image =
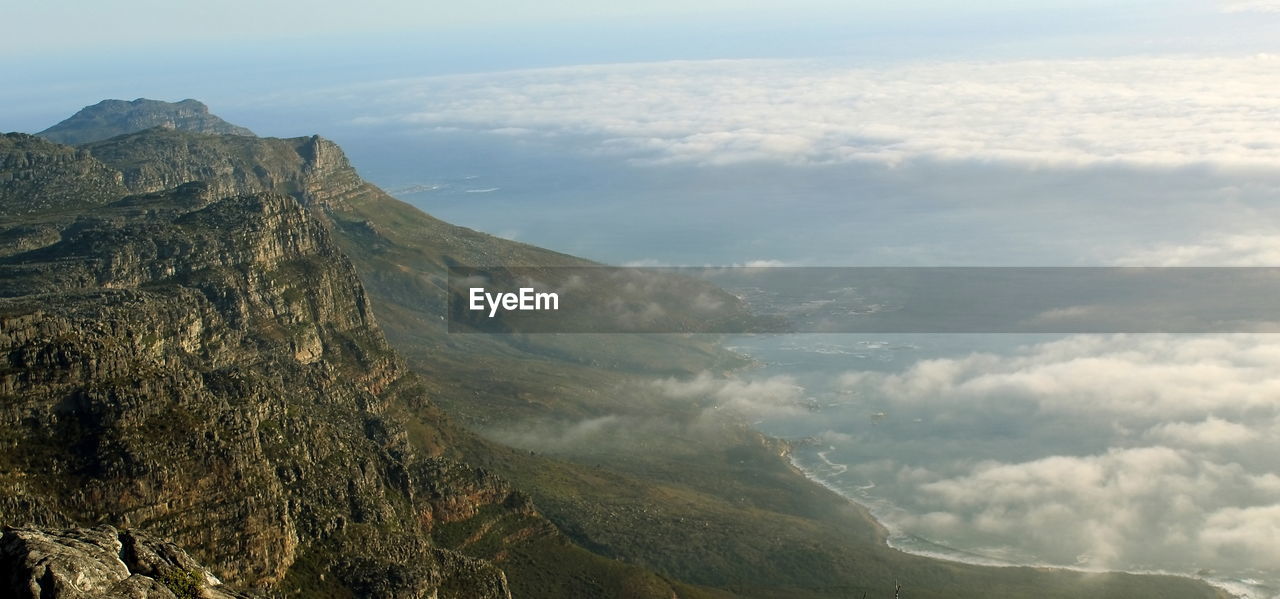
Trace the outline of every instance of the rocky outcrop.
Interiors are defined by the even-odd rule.
[[[0,216],[10,217],[94,206],[126,194],[122,174],[104,165],[84,150],[56,144],[34,136],[18,133],[0,134]]]
[[[120,171],[123,183],[130,193],[156,192],[194,181],[204,182],[218,195],[269,192],[293,196],[308,205],[341,208],[346,200],[371,193],[376,189],[361,179],[336,144],[318,136],[283,139],[201,134],[178,130],[151,129],[86,145],[84,149],[109,166]]]
[[[442,500],[522,506],[510,488],[496,481],[487,486],[500,491],[479,497],[469,488],[450,488],[451,472],[475,472],[460,464],[419,454],[408,442],[396,406],[425,403],[420,386],[381,336],[358,277],[323,225],[294,198],[270,193],[221,197],[205,184],[195,183],[162,193],[126,197],[86,213],[0,222],[0,239],[15,239],[5,228],[40,226],[54,233],[0,253],[0,399],[0,523],[57,526],[100,521],[147,530],[187,547],[219,576],[245,588],[305,588],[321,579],[348,589],[377,587],[369,596],[427,597],[446,587],[467,590],[451,596],[507,597],[505,578],[497,567],[432,545],[428,517]],[[395,584],[370,587],[369,571]]]
[[[0,585],[12,599],[237,599],[245,596],[224,587],[219,579],[178,547],[137,531],[118,531],[108,525],[89,529],[82,528],[66,529],[9,528],[0,533]]]
[[[39,133],[41,137],[60,143],[74,145],[96,141],[155,127],[213,134],[226,134],[242,136],[254,136],[253,132],[245,128],[233,125],[210,113],[208,107],[199,101],[188,99],[174,103],[140,98],[132,101],[106,100],[84,108],[69,118]]]

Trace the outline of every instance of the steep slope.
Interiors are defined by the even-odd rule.
[[[445,310],[445,269],[452,265],[489,266],[591,266],[591,261],[489,235],[440,221],[394,198],[360,178],[337,144],[318,136],[283,139],[209,135],[173,130],[150,129],[83,146],[92,156],[122,173],[123,184],[133,193],[153,192],[191,181],[204,181],[220,194],[268,191],[295,196],[334,231],[334,238],[355,263],[363,281],[380,303],[379,316],[392,340],[412,338],[414,343],[395,343],[403,351],[436,348],[443,345],[477,345],[485,351],[506,351],[513,343],[518,350],[582,363],[668,373],[688,372],[689,365],[713,361],[723,368],[741,366],[743,362],[709,342],[658,336],[601,337],[588,335],[491,339],[480,336],[446,338],[441,317]],[[743,305],[730,306],[746,314]]]
[[[193,549],[227,579],[253,587],[279,585],[296,563],[319,551],[334,561],[335,582],[351,588],[381,588],[390,596],[411,596],[449,586],[472,589],[471,597],[505,597],[507,587],[499,569],[430,546],[424,517],[439,502],[492,502],[528,513],[532,508],[504,485],[479,473],[452,475],[461,465],[416,453],[404,440],[402,424],[384,415],[390,405],[420,391],[379,333],[356,275],[322,227],[290,197],[267,194],[218,198],[198,183],[170,192],[121,200],[86,215],[41,223],[60,230],[56,241],[0,260],[0,394],[0,437],[4,452],[0,514],[4,521],[67,526],[96,520],[145,528]],[[451,475],[494,489],[483,497],[472,497],[465,486],[439,488],[436,481]],[[388,549],[408,545],[400,556]],[[390,583],[378,571],[395,573]]]
[[[54,142],[72,145],[95,141],[154,127],[183,130],[196,132],[248,136],[254,135],[250,130],[229,123],[210,113],[206,105],[191,98],[174,103],[140,98],[132,101],[106,100],[84,108],[69,118],[37,134]]]
[[[236,587],[298,591],[310,596],[501,597],[511,588],[526,597],[591,596],[700,597],[700,591],[586,552],[568,541],[507,483],[446,456],[460,435],[427,399],[421,381],[406,369],[382,337],[358,278],[323,221],[294,197],[263,192],[227,196],[232,186],[194,182],[149,194],[94,197],[92,211],[63,207],[0,219],[0,426],[0,523],[64,527],[102,522],[149,531],[177,542]],[[73,169],[5,196],[21,207],[23,199],[68,186],[82,175]],[[308,202],[342,194],[317,186]],[[38,140],[54,157],[76,151]],[[298,190],[313,190],[301,174]]]

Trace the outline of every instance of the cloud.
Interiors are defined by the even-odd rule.
[[[1229,13],[1280,13],[1280,1],[1274,0],[1222,0],[1220,4],[1222,11]]]
[[[1240,266],[1280,266],[1280,233],[1217,234],[1199,242],[1162,244],[1132,252],[1116,261],[1121,266]]]
[[[924,360],[898,373],[850,372],[838,384],[858,397],[881,397],[902,421],[917,414],[925,421],[915,429],[915,449],[891,448],[884,459],[851,465],[854,473],[877,483],[877,491],[897,505],[892,520],[902,529],[924,537],[1022,561],[1030,555],[1049,563],[1100,568],[1239,571],[1274,571],[1280,551],[1280,482],[1273,459],[1280,447],[1280,340],[1269,335],[1193,336],[1077,336],[1026,346],[1009,354],[977,353],[957,358]]]
[[[1161,446],[1115,449],[1091,456],[1056,456],[1019,463],[982,463],[969,473],[920,485],[918,501],[933,511],[953,514],[954,519],[912,518],[911,527],[942,537],[955,535],[959,528],[991,544],[1016,542],[1058,562],[1100,568],[1176,563],[1193,571],[1198,567],[1273,568],[1280,553],[1280,536],[1275,535],[1280,498],[1265,474],[1250,473],[1235,465],[1215,463],[1184,451]],[[1231,505],[1242,497],[1258,501],[1260,505]]]
[[[775,376],[757,380],[746,380],[738,378],[717,378],[705,372],[692,379],[683,380],[672,378],[660,380],[654,383],[659,392],[669,398],[685,400],[706,400],[711,402],[706,413],[722,412],[749,419],[792,416],[806,413],[801,403],[805,396],[805,389],[789,376]]]
[[[1148,432],[1148,436],[1185,446],[1218,446],[1248,444],[1258,439],[1260,432],[1245,425],[1220,419],[1216,417],[1211,416],[1197,423],[1176,422],[1159,425]]]
[[[857,68],[814,61],[725,60],[572,67],[394,81],[368,85],[362,92],[373,99],[364,123],[379,121],[425,129],[443,127],[575,140],[601,151],[644,163],[717,165],[766,161],[785,164],[830,164],[861,162],[894,165],[916,160],[992,162],[1036,166],[1133,165],[1162,167],[1194,165],[1272,168],[1280,162],[1280,98],[1272,92],[1280,56],[1261,55],[1235,58],[1144,58],[986,62],[928,62],[877,68]]]
[[[1160,335],[1110,336],[1079,335],[1035,346],[1014,356],[977,353],[960,358],[925,360],[898,374],[852,373],[845,378],[845,384],[852,387],[873,386],[876,393],[905,404],[932,405],[965,402],[994,405],[1011,401],[1032,402],[1041,411],[1063,414],[1089,413],[1101,418],[1139,419],[1154,422],[1181,417],[1205,417],[1212,414],[1234,414],[1242,418],[1256,410],[1270,412],[1279,407],[1280,387],[1280,341],[1267,336],[1184,337]]]

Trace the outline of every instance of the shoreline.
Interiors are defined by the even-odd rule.
[[[879,541],[889,548],[906,554],[949,562],[987,567],[1020,568],[1041,568],[1086,573],[1122,573],[1126,574],[1170,576],[1201,581],[1235,599],[1280,599],[1280,594],[1268,594],[1269,589],[1259,586],[1255,587],[1243,581],[1213,579],[1184,573],[1163,571],[1136,571],[1086,568],[1040,563],[1017,563],[984,556],[949,547],[921,538],[922,542],[941,548],[941,551],[925,551],[906,548],[894,542],[895,534],[907,536],[896,532],[878,515],[873,507],[848,494],[832,483],[812,473],[798,462],[792,452],[790,442],[784,441],[789,449],[783,457],[791,468],[811,482],[828,490],[858,507],[877,531]]]

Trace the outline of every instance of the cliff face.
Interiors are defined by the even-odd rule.
[[[233,586],[337,597],[491,597],[514,591],[525,597],[603,596],[672,597],[676,586],[650,571],[602,558],[574,545],[505,481],[456,460],[480,441],[452,425],[426,396],[460,392],[450,383],[410,375],[374,323],[364,285],[414,304],[414,314],[432,314],[423,330],[442,335],[442,267],[449,263],[587,264],[582,260],[449,225],[396,200],[361,179],[335,144],[318,136],[274,139],[152,128],[73,148],[22,135],[42,153],[74,155],[116,184],[85,203],[50,210],[31,207],[32,191],[15,189],[9,196],[22,217],[0,218],[0,357],[0,456],[0,523],[63,527],[102,522],[153,532],[179,543]],[[55,189],[85,178],[80,170],[43,178],[34,190]],[[395,315],[394,305],[383,298],[378,308]],[[417,315],[398,326],[417,331]]]
[[[125,197],[86,212],[57,211],[0,221],[0,453],[0,522],[64,527],[95,521],[145,529],[188,547],[219,576],[248,588],[329,585],[368,596],[419,597],[454,588],[454,597],[507,597],[506,577],[493,565],[439,548],[431,539],[432,528],[442,521],[464,520],[487,506],[517,518],[532,517],[532,506],[502,482],[446,459],[426,455],[409,444],[396,406],[425,404],[418,380],[405,370],[375,324],[361,282],[322,224],[292,197],[267,193],[224,196],[209,185],[194,183],[158,193]]]
[[[132,101],[106,100],[84,108],[71,117],[39,133],[41,137],[60,143],[74,145],[105,139],[123,134],[156,127],[206,133],[252,136],[253,132],[245,128],[233,125],[210,113],[207,106],[193,99],[189,99],[174,103],[140,98]]]
[[[81,146],[97,160],[121,172],[124,184],[133,193],[153,192],[191,181],[205,181],[218,195],[268,191],[293,196],[332,231],[334,240],[351,259],[382,316],[384,330],[402,352],[423,346],[480,344],[479,351],[489,351],[512,340],[444,338],[445,268],[450,265],[513,266],[591,266],[591,261],[488,235],[438,220],[394,198],[361,178],[336,143],[317,136],[284,139],[210,135],[180,131],[152,129]],[[668,373],[679,372],[693,362],[704,363],[708,355],[721,353],[725,367],[740,363],[726,352],[684,341],[673,343],[647,336],[619,336],[585,351],[575,340],[558,336],[537,336],[519,339],[520,350],[587,364],[617,366]],[[700,291],[720,295],[727,306],[739,300],[708,285]],[[747,318],[746,308],[738,303],[741,317]]]
[[[204,181],[215,195],[242,193],[271,192],[293,196],[309,205],[341,207],[344,201],[370,192],[335,143],[317,136],[284,139],[202,134],[178,130],[150,129],[124,136],[85,145],[84,149],[100,161],[121,172],[123,184],[133,193],[155,192],[193,181]]]

